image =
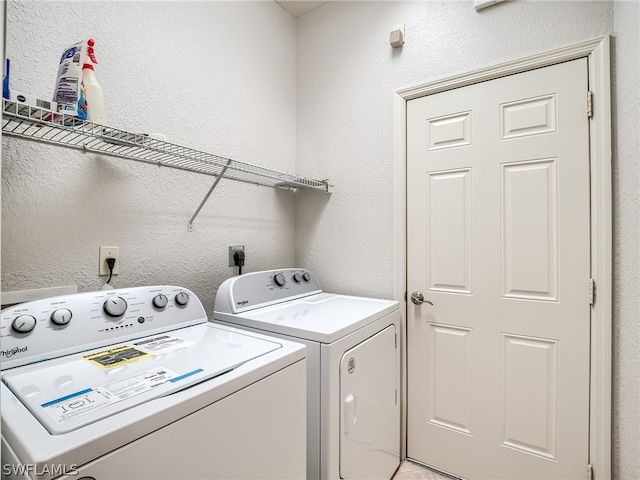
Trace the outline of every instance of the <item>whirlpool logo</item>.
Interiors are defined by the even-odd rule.
[[[28,351],[28,346],[23,346],[25,347],[15,347],[9,350],[1,350],[1,355],[2,357],[7,359],[12,357],[17,354],[24,353]]]

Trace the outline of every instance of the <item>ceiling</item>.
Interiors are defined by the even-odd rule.
[[[320,1],[300,0],[296,1],[280,0],[276,0],[277,3],[294,17],[296,18],[326,3],[325,1]]]

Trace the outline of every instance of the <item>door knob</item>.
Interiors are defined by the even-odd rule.
[[[416,305],[420,305],[424,303],[427,303],[433,306],[432,302],[428,300],[425,300],[423,295],[421,292],[417,291],[411,294],[411,301]]]

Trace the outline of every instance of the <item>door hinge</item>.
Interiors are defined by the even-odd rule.
[[[587,480],[593,480],[593,468],[591,464],[588,464],[587,467]]]
[[[591,91],[587,91],[587,117],[590,118],[593,116],[593,101],[592,99],[593,95]]]
[[[595,282],[593,278],[589,278],[588,290],[588,294],[589,304],[593,306],[595,302],[596,290]]]

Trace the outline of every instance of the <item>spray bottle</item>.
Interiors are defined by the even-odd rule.
[[[53,97],[53,101],[57,103],[58,112],[68,115],[76,116],[82,120],[86,120],[86,102],[84,88],[82,81],[82,72],[81,68],[84,61],[84,54],[83,50],[84,42],[78,42],[64,51],[59,62],[56,84]]]
[[[87,120],[101,125],[105,125],[106,119],[106,115],[102,88],[99,84],[96,77],[94,65],[98,63],[95,56],[94,50],[95,40],[90,38],[87,42],[87,57],[82,68],[82,79],[84,86],[87,108]]]

